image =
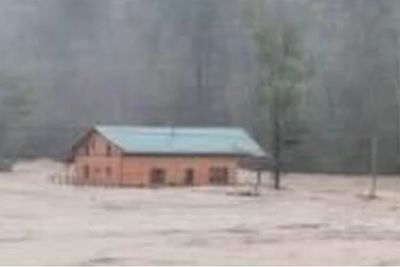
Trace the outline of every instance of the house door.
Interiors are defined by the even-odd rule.
[[[163,169],[157,168],[155,168],[151,170],[150,175],[150,183],[153,185],[160,185],[165,184],[166,178],[166,171]]]
[[[211,167],[209,171],[209,175],[210,183],[216,185],[227,185],[229,182],[229,175],[228,168],[224,167]]]
[[[187,169],[185,172],[185,184],[188,185],[193,185],[194,183],[194,170],[192,169]]]
[[[85,179],[89,179],[90,177],[90,170],[89,166],[85,165],[83,169],[83,178]]]

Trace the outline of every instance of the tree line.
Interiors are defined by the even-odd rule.
[[[399,25],[400,4],[395,0],[278,0],[191,0],[122,0],[118,1],[62,0],[47,0],[15,1],[5,0],[0,3],[0,31],[0,52],[3,56],[0,71],[0,150],[3,157],[45,156],[62,157],[83,130],[96,123],[161,125],[240,126],[248,130],[275,159],[273,167],[286,170],[336,172],[368,172],[369,142],[371,137],[377,137],[379,150],[378,164],[380,172],[396,173],[400,166],[400,84]]]

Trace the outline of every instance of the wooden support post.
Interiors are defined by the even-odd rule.
[[[255,186],[255,190],[254,191],[255,195],[259,195],[260,193],[260,188],[262,180],[262,170],[258,169],[257,172],[257,178]]]
[[[370,199],[371,198],[376,198],[377,180],[378,179],[377,174],[377,159],[378,145],[378,141],[376,137],[372,137],[370,141],[370,162],[371,182],[371,186],[369,194]]]

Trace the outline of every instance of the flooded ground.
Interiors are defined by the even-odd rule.
[[[80,188],[50,183],[49,177],[61,168],[52,161],[41,160],[36,162],[18,164],[12,173],[0,174],[0,264],[5,265],[192,265],[215,264],[248,265],[389,265],[400,264],[400,177],[381,177],[379,183],[379,199],[367,201],[363,196],[369,185],[369,177],[357,177],[295,174],[284,177],[285,189],[277,193],[265,186],[261,197],[246,197],[235,194],[249,189],[245,186],[226,188],[205,187],[201,188],[133,189]],[[270,183],[266,174],[266,184]]]

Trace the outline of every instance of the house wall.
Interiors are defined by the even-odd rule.
[[[209,171],[211,167],[225,167],[228,171],[228,183],[233,185],[236,181],[236,176],[238,161],[238,159],[234,157],[215,157],[211,156],[203,157],[177,156],[173,157],[169,156],[128,156],[123,159],[123,184],[129,186],[146,186],[151,184],[150,177],[150,173],[152,169],[156,168],[165,170],[166,174],[166,179],[165,183],[168,185],[185,185],[185,178],[186,170],[192,169],[194,176],[193,185],[206,185],[210,183],[210,178]]]
[[[228,169],[228,183],[233,185],[236,181],[236,173],[239,159],[235,157],[221,156],[150,156],[137,155],[123,156],[122,151],[117,147],[113,145],[102,136],[95,132],[93,132],[84,140],[76,150],[74,158],[75,182],[81,184],[87,184],[107,186],[150,186],[150,173],[152,169],[156,168],[165,170],[166,176],[165,185],[185,185],[185,174],[187,169],[192,169],[194,174],[193,185],[206,185],[210,183],[210,177],[209,172],[211,167],[223,167]],[[112,150],[108,154],[108,145]],[[85,167],[90,173],[85,173]]]
[[[76,172],[75,182],[84,184],[113,185],[118,185],[121,183],[122,157],[120,149],[110,143],[102,136],[94,132],[87,137],[80,145],[76,152],[74,160],[75,174]],[[108,146],[110,146],[111,153],[108,153]],[[85,168],[90,172],[85,174]]]

